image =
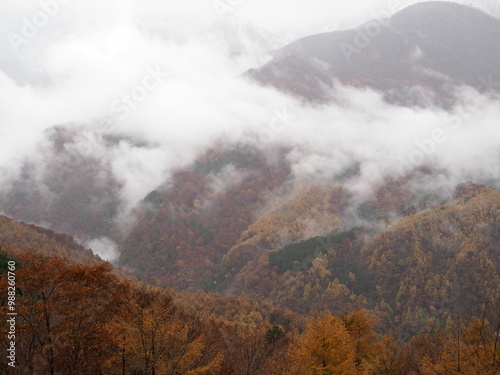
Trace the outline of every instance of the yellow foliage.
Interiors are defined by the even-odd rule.
[[[357,374],[358,372],[355,366],[355,347],[342,321],[332,316],[327,310],[310,318],[303,338],[296,350],[293,356],[295,361],[295,367],[300,367],[303,375],[346,375]]]

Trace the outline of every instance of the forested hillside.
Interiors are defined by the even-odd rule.
[[[0,253],[13,259],[18,260],[25,254],[30,254],[39,255],[45,257],[55,256],[66,260],[74,264],[80,264],[89,266],[107,263],[91,250],[80,245],[72,235],[57,233],[51,230],[38,226],[15,221],[4,216],[0,216]],[[124,272],[117,267],[113,267],[113,274],[123,279],[136,279],[132,274]]]
[[[266,195],[282,183],[286,175],[286,171],[281,170],[267,160],[258,150],[248,147],[228,149],[216,149],[208,152],[189,169],[176,172],[168,183],[147,195],[136,210],[137,223],[126,239],[123,248],[120,263],[126,268],[145,276],[147,281],[164,285],[172,284],[181,288],[195,290],[211,288],[219,266],[224,256],[242,233],[251,224],[258,209],[264,204]]]
[[[119,0],[73,2],[55,0],[35,2],[0,2],[0,82],[0,332],[0,375],[500,375],[500,85],[500,7],[487,0],[389,2],[279,1],[255,2],[190,0],[186,2]]]
[[[137,223],[122,246],[122,264],[130,271],[152,284],[196,292],[213,292],[268,300],[300,314],[310,314],[319,309],[327,309],[336,315],[367,307],[378,319],[380,332],[390,331],[398,337],[407,338],[433,327],[441,329],[452,314],[469,312],[491,298],[498,298],[499,233],[498,224],[500,193],[486,186],[467,183],[456,186],[454,196],[414,190],[415,181],[440,172],[420,169],[398,179],[387,178],[369,199],[352,204],[352,195],[348,189],[349,179],[302,187],[291,183],[285,159],[275,161],[281,168],[266,160],[266,156],[250,148],[234,148],[230,151],[212,150],[187,169],[176,172],[171,182],[150,193],[136,209]]]
[[[2,356],[0,367],[2,373],[90,374],[94,373],[167,374],[328,374],[455,374],[494,375],[500,370],[500,361],[498,357],[499,303],[492,300],[477,306],[477,316],[455,314],[448,319],[445,326],[416,336],[407,342],[398,341],[387,334],[377,336],[372,327],[378,322],[372,313],[362,310],[334,316],[328,310],[318,310],[305,319],[289,313],[282,314],[273,312],[270,302],[260,305],[205,295],[187,297],[141,284],[119,281],[105,264],[90,266],[72,265],[56,257],[44,257],[27,254],[17,263],[16,308],[19,321],[16,327],[17,359],[15,372],[7,363],[7,356]],[[2,289],[6,288],[7,278],[5,272],[0,279]],[[5,351],[9,343],[3,339],[0,344]],[[4,314],[8,308],[2,302],[0,309]],[[1,321],[2,331],[8,326],[6,320]],[[258,307],[265,317],[259,316]]]
[[[59,256],[70,260],[75,263],[90,265],[105,262],[89,250],[79,245],[72,236],[64,234],[57,233],[39,226],[29,225],[15,221],[4,216],[0,216],[0,249],[12,257],[18,257],[25,253],[40,254],[47,256]]]

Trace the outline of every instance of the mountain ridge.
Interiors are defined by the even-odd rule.
[[[426,95],[433,97],[432,103],[451,108],[457,99],[455,91],[462,85],[469,85],[481,92],[498,93],[498,86],[493,83],[500,80],[500,46],[493,42],[500,37],[500,20],[473,8],[449,2],[432,1],[415,4],[403,9],[386,20],[372,20],[354,29],[312,35],[294,42],[276,52],[274,59],[263,67],[249,71],[250,76],[262,84],[272,86],[308,101],[326,103],[335,99],[335,81],[351,86],[374,89],[383,93],[388,102],[404,105],[427,105]]]

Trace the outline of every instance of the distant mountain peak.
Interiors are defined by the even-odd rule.
[[[389,19],[369,21],[355,29],[325,33],[305,37],[279,50],[272,61],[259,69],[250,71],[250,75],[262,84],[274,86],[284,91],[314,102],[328,102],[335,96],[335,79],[346,85],[372,88],[383,93],[387,101],[404,105],[427,105],[429,100],[444,107],[452,106],[456,101],[455,88],[465,85],[471,86],[481,92],[500,92],[500,80],[500,46],[497,42],[500,38],[500,21],[474,8],[450,2],[430,1],[412,5],[400,11]]]

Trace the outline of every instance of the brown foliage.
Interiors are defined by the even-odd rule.
[[[18,306],[17,327],[18,368],[20,373],[71,374],[88,374],[108,371],[116,365],[119,340],[115,329],[118,320],[125,308],[130,287],[127,283],[120,282],[115,276],[111,275],[107,263],[93,266],[71,265],[59,258],[53,257],[44,258],[34,255],[28,254],[23,257],[23,268],[17,270],[16,275],[18,292],[16,306]]]

